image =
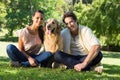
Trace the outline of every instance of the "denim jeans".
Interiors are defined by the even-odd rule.
[[[29,67],[30,67],[30,64],[28,60],[24,54],[19,51],[17,47],[11,44],[9,44],[6,49],[8,55],[11,60],[12,61],[16,61],[20,62],[22,66]],[[29,55],[36,60],[36,64],[38,65],[47,61],[48,59],[49,61],[49,59],[52,55],[52,53],[48,52],[42,52],[38,55],[34,55],[36,54]]]
[[[67,67],[72,69],[73,68],[75,67],[73,66],[79,63],[82,63],[85,59],[87,55],[82,56],[78,55],[72,55],[65,53],[61,51],[58,51],[54,56],[54,60],[59,63],[61,63],[67,66]],[[94,66],[100,62],[103,56],[101,52],[99,52],[97,56],[83,69],[83,71],[90,70],[90,68]]]

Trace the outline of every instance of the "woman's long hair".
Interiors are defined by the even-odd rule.
[[[44,41],[44,33],[43,26],[41,24],[38,29],[38,33],[40,40],[41,38],[42,44]],[[34,12],[32,16],[34,16],[36,12],[38,12],[42,14],[43,14],[44,17],[44,15],[43,11],[39,10],[38,10],[34,11]],[[32,21],[30,25],[33,23]]]
[[[44,33],[43,26],[41,25],[38,30],[38,33],[40,38],[43,44],[44,40]]]

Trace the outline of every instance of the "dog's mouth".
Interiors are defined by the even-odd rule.
[[[47,33],[49,34],[54,33],[55,30],[56,29],[48,26],[47,29]]]

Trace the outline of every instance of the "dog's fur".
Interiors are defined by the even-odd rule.
[[[44,43],[45,51],[48,51],[53,53],[53,54],[59,50],[63,49],[62,48],[62,39],[60,35],[61,28],[60,23],[55,19],[51,18],[49,19],[48,19],[45,25],[45,30]]]

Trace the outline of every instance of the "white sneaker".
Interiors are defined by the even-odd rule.
[[[94,71],[96,71],[96,72],[101,74],[103,71],[103,65],[100,63],[99,63],[91,69]]]
[[[95,71],[101,74],[103,71],[103,66],[97,66],[94,68],[94,72]]]
[[[53,62],[52,64],[52,68],[59,68],[66,69],[68,67],[64,65],[56,62]]]

